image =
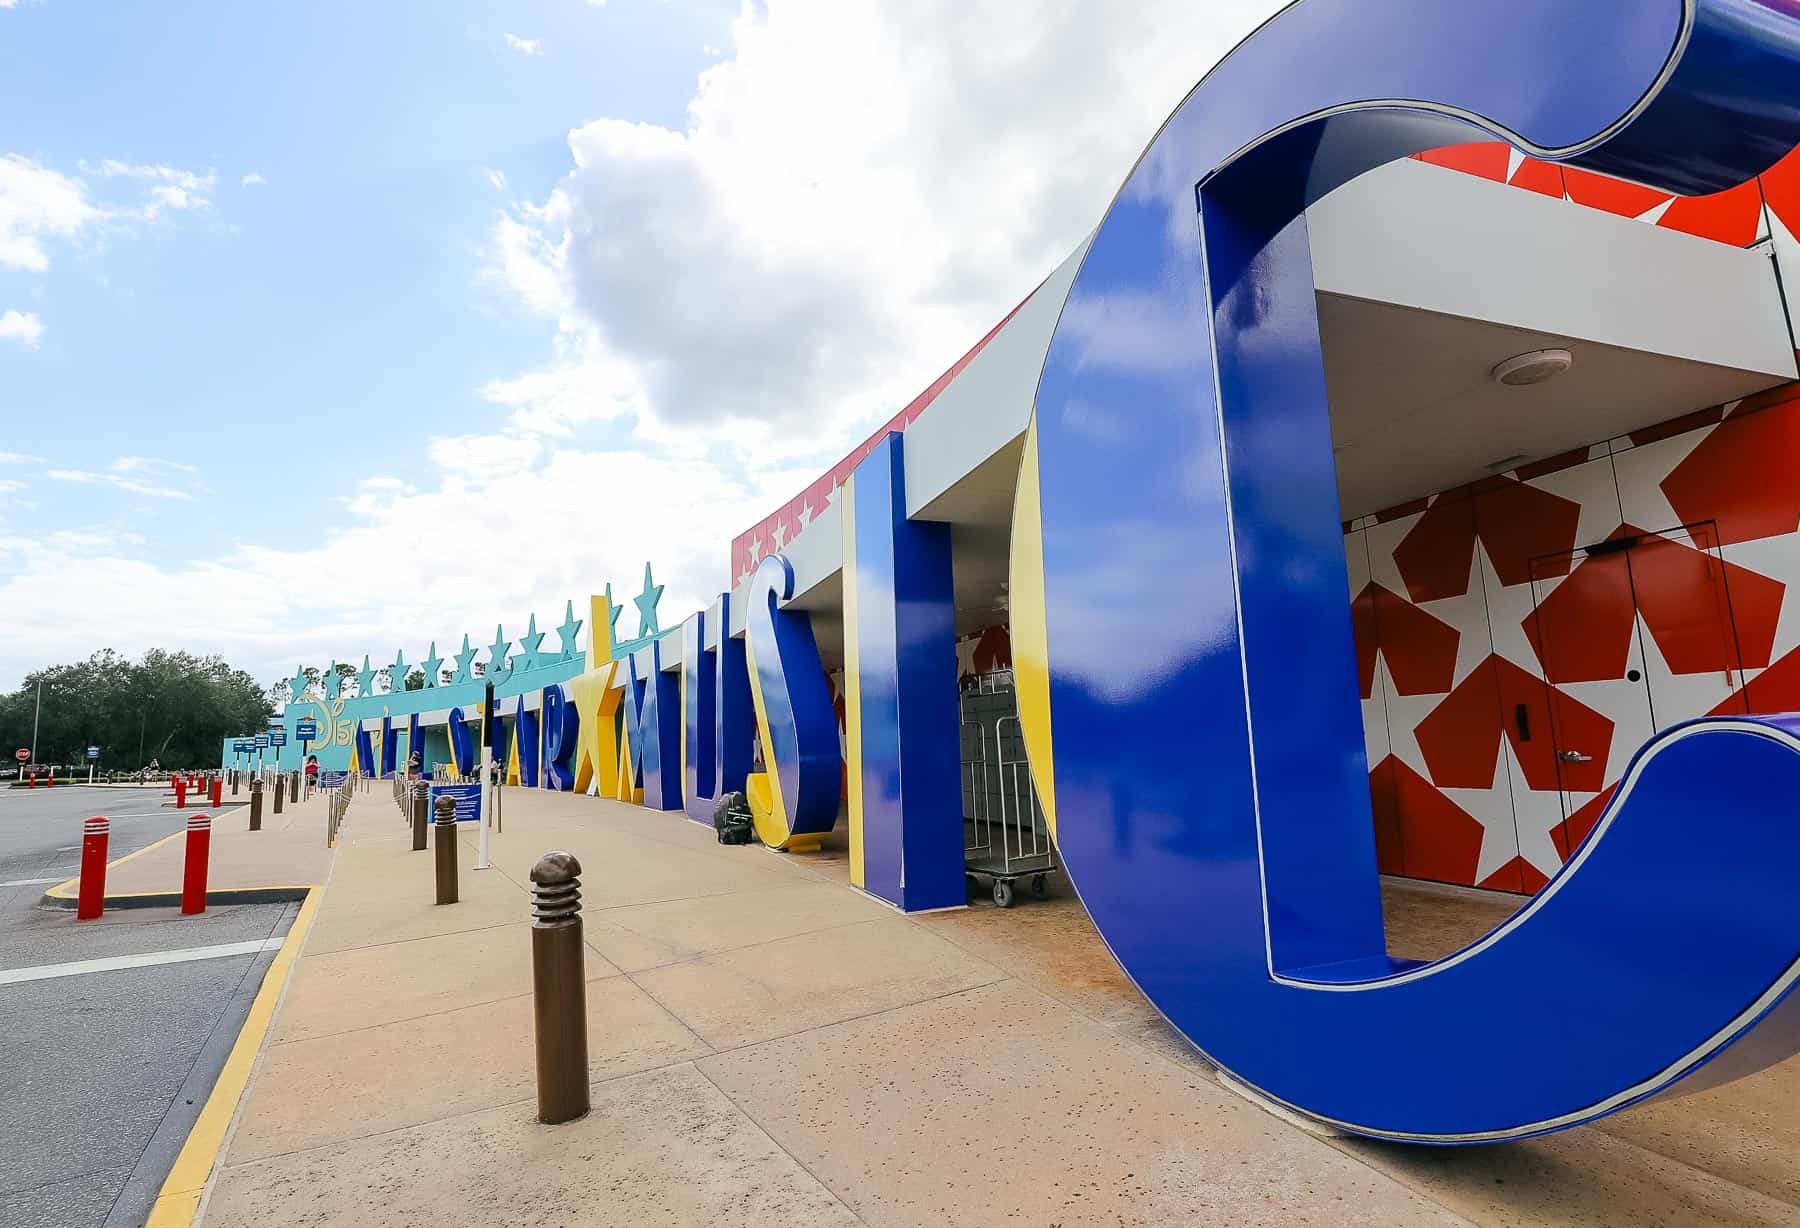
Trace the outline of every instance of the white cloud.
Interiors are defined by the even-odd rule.
[[[559,336],[586,335],[586,352],[627,378],[647,403],[639,432],[653,439],[702,428],[747,446],[848,445],[926,386],[1074,249],[1099,218],[1142,147],[1207,68],[1274,6],[1273,0],[1161,1],[1119,7],[1094,0],[1008,0],[971,8],[959,0],[890,5],[874,0],[774,0],[740,10],[726,59],[702,72],[682,130],[602,117],[569,133],[573,168],[544,202],[503,215],[492,230],[493,263],[524,305],[558,322]]]
[[[496,191],[505,192],[507,188],[507,180],[505,174],[500,170],[489,168],[484,168],[484,173],[489,183]]]
[[[245,187],[266,185],[268,181],[261,173],[253,171],[243,175],[240,180],[240,185]]]
[[[66,175],[23,156],[11,153],[0,155],[0,266],[41,273],[49,268],[48,240],[76,242],[97,229],[127,230],[133,222],[156,220],[167,213],[209,209],[215,178],[211,171],[203,175],[167,166],[130,163],[109,159],[96,165],[80,164],[81,176]],[[120,180],[137,185],[137,200],[97,200],[92,180]]]
[[[43,476],[55,481],[92,485],[105,485],[145,497],[189,501],[204,490],[183,477],[199,472],[194,465],[159,458],[127,455],[117,458],[103,471],[67,468],[51,468]]]
[[[0,266],[42,273],[50,263],[44,244],[45,239],[73,239],[85,228],[103,219],[105,213],[88,202],[85,186],[79,181],[16,154],[0,155]]]
[[[0,465],[25,464],[43,463],[45,458],[31,454],[6,451],[8,452],[0,452]]]
[[[507,46],[513,50],[528,56],[540,55],[542,51],[542,42],[538,39],[523,38],[507,31],[503,36]]]
[[[0,340],[17,341],[29,348],[37,348],[43,332],[42,320],[34,313],[9,309],[0,314]]]

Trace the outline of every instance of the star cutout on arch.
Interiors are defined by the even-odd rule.
[[[432,688],[439,685],[441,662],[436,653],[435,646],[435,641],[432,641],[427,659],[421,664],[425,674],[425,688]]]
[[[654,636],[660,631],[656,610],[665,586],[654,584],[651,567],[647,561],[645,571],[643,592],[633,600],[638,609],[640,618],[640,638]]]
[[[545,633],[537,632],[535,624],[535,613],[529,617],[528,632],[518,641],[522,651],[515,665],[518,670],[527,671],[536,668],[540,661],[539,649]]]
[[[397,650],[396,659],[392,665],[388,667],[389,692],[404,691],[407,671],[403,650]]]
[[[377,671],[371,668],[369,657],[366,653],[362,669],[355,674],[358,680],[358,696],[366,696],[372,694],[373,679]]]
[[[470,646],[468,635],[463,635],[463,647],[461,652],[455,654],[454,658],[458,664],[458,669],[453,679],[453,683],[459,683],[469,681],[472,676],[471,671],[473,660],[479,650]]]
[[[610,614],[609,614],[611,638],[617,643],[617,623],[623,607],[614,598],[610,581],[605,586],[604,595],[608,603]]]
[[[338,670],[338,663],[333,660],[321,680],[321,692],[324,698],[330,699],[341,697],[344,681]]]
[[[574,617],[572,599],[566,602],[565,620],[557,629],[561,642],[560,657],[567,660],[577,655],[577,636],[583,623]]]
[[[489,647],[490,656],[487,664],[486,677],[496,679],[508,671],[507,655],[511,642],[504,637],[502,625],[496,624],[496,640]]]
[[[295,675],[287,681],[290,689],[290,704],[300,702],[309,684],[304,667],[297,667]]]

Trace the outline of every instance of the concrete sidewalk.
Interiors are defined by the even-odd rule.
[[[475,872],[473,833],[462,836],[462,903],[433,906],[431,855],[413,853],[387,792],[359,795],[321,902],[201,1209],[207,1226],[310,1224],[934,1224],[1014,1219],[1047,1224],[1800,1223],[1800,1188],[1790,1160],[1800,1139],[1800,1071],[1784,1067],[1718,1092],[1612,1119],[1606,1126],[1505,1146],[1435,1151],[1313,1136],[1235,1095],[1171,1032],[1118,971],[1066,886],[1049,903],[906,918],[848,888],[840,849],[804,857],[725,847],[683,817],[590,798],[509,789],[492,871]],[[569,847],[583,862],[593,1113],[558,1128],[535,1123],[527,871],[538,854]],[[1451,949],[1507,912],[1505,903],[1426,890],[1389,895],[1412,955]]]

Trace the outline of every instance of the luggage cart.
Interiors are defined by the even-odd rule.
[[[1017,881],[1028,878],[1032,895],[1040,900],[1048,895],[1047,875],[1057,868],[1054,848],[1033,784],[1023,742],[1010,669],[983,675],[962,695],[961,749],[965,830],[965,871],[973,891],[988,888],[997,907],[1010,908],[1017,899]]]

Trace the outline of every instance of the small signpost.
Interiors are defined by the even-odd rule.
[[[457,823],[481,821],[481,814],[483,786],[480,782],[456,784],[448,783],[433,783],[429,788],[434,814],[436,799],[441,796],[449,796],[454,800]]]
[[[316,720],[312,718],[303,718],[296,721],[295,728],[295,735],[301,746],[301,759],[303,770],[308,756],[310,742],[317,739],[318,733],[318,728]]]
[[[89,762],[89,784],[93,783],[97,760],[100,758],[101,748],[95,745],[91,745],[86,748],[86,757]]]

